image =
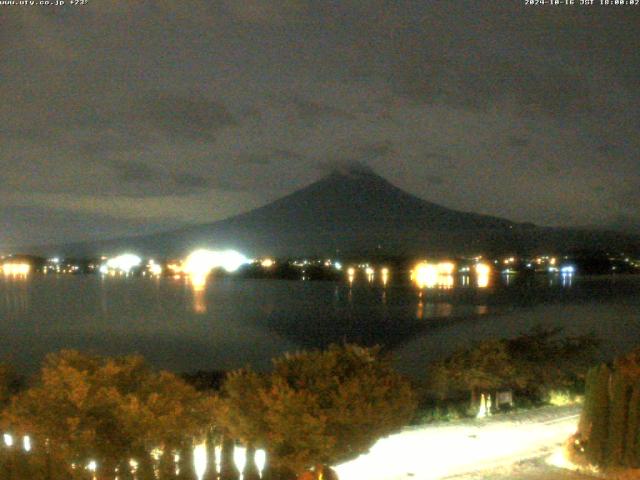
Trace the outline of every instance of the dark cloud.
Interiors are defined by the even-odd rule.
[[[621,153],[621,149],[617,145],[609,143],[603,143],[599,145],[598,144],[597,150],[599,153],[607,156],[612,155],[616,155],[620,153]]]
[[[393,146],[391,142],[387,141],[382,141],[369,144],[358,144],[338,147],[329,155],[325,159],[321,159],[316,165],[319,170],[325,173],[340,172],[349,172],[374,173],[369,164],[378,159],[383,158],[393,152]]]
[[[319,169],[328,174],[333,173],[338,173],[344,175],[373,174],[376,174],[371,167],[364,163],[356,160],[343,160],[341,161],[337,160],[332,162],[323,162],[318,165]]]
[[[11,246],[30,246],[50,244],[58,244],[66,242],[71,238],[78,240],[86,240],[106,238],[129,234],[133,231],[140,234],[157,232],[180,225],[185,225],[184,221],[174,217],[170,217],[162,219],[125,219],[108,215],[92,213],[85,213],[45,207],[0,207],[0,222],[4,226],[0,235],[0,244],[5,248]],[[37,228],[32,227],[37,224]]]
[[[110,162],[110,166],[116,171],[117,177],[120,180],[126,182],[140,183],[153,182],[159,179],[161,172],[158,168],[152,167],[142,162],[131,160],[127,161],[121,160],[114,160]]]
[[[429,151],[422,154],[422,157],[427,160],[432,160],[449,165],[453,164],[454,160],[452,156],[448,154],[439,152]]]
[[[187,173],[180,173],[174,174],[172,176],[173,181],[177,187],[185,187],[189,189],[200,188],[205,188],[210,186],[210,181],[205,177],[198,175]]]
[[[553,222],[608,225],[616,214],[640,221],[633,190],[640,190],[637,178],[638,126],[640,107],[640,51],[633,42],[640,19],[640,9],[600,8],[527,9],[521,2],[469,2],[398,0],[322,2],[310,0],[194,0],[190,3],[104,0],[78,8],[0,9],[2,55],[0,59],[0,203],[7,207],[59,205],[72,211],[108,211],[128,227],[130,218],[152,211],[176,218],[211,222],[293,191],[331,170],[370,166],[405,190],[421,194],[425,183],[442,186],[428,199],[449,206],[543,224]],[[132,196],[145,208],[129,210]]]
[[[285,161],[297,161],[302,160],[303,157],[299,154],[293,151],[282,149],[275,149],[267,152],[259,152],[243,154],[238,157],[237,161],[242,164],[268,165],[272,162]]]
[[[159,129],[174,140],[193,140],[214,141],[216,133],[221,129],[235,124],[235,120],[224,104],[199,96],[184,97],[168,93],[160,93],[155,95],[149,95],[138,105],[140,119],[150,125]],[[139,115],[134,114],[134,118]]]
[[[430,184],[434,186],[437,186],[442,185],[445,183],[445,179],[441,176],[437,175],[432,175],[428,174],[424,176],[425,181]]]
[[[522,137],[518,136],[510,136],[507,141],[507,145],[511,147],[525,147],[529,146],[531,142],[529,138]]]
[[[107,163],[115,172],[118,180],[131,184],[135,190],[130,190],[132,195],[137,196],[174,194],[185,194],[192,191],[209,187],[211,182],[204,176],[199,175],[187,172],[175,172],[147,164],[143,162],[134,160],[112,160]]]
[[[292,102],[297,114],[301,119],[315,121],[315,120],[330,119],[337,119],[352,120],[356,117],[351,113],[339,108],[328,105],[321,102],[299,98],[294,98]]]

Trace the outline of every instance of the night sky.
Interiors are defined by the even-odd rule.
[[[279,0],[90,0],[86,6],[0,6],[0,253],[9,246],[144,233],[219,219],[257,207],[315,181],[337,167],[356,162],[367,165],[398,186],[422,198],[450,207],[546,225],[613,227],[637,231],[640,220],[640,50],[638,42],[640,7],[526,6],[525,1]]]

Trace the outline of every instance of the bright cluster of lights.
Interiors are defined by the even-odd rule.
[[[163,269],[161,265],[156,263],[152,258],[147,264],[147,268],[150,274],[158,276],[162,274],[163,270]]]
[[[263,268],[270,268],[274,266],[276,262],[273,259],[269,258],[263,258],[260,263]]]
[[[192,275],[206,275],[212,270],[216,268],[222,268],[229,273],[237,271],[243,265],[250,262],[245,256],[234,250],[217,251],[201,249],[193,252],[187,257],[182,267],[183,272]]]
[[[383,285],[387,285],[389,278],[389,269],[385,267],[381,269],[381,277]]]
[[[2,265],[2,270],[5,275],[10,276],[25,276],[29,274],[31,270],[31,265],[27,263],[21,263],[7,262]]]
[[[411,278],[418,288],[422,289],[427,288],[433,288],[437,286],[444,288],[451,288],[453,285],[453,274],[455,270],[455,264],[451,262],[441,262],[437,264],[426,262],[422,262],[417,264],[411,273]]]
[[[477,263],[475,267],[477,286],[480,288],[487,288],[490,282],[491,270],[491,266],[485,263]]]
[[[106,263],[100,268],[101,273],[107,273],[110,271],[114,271],[126,273],[130,273],[133,268],[137,267],[141,264],[142,260],[140,257],[134,254],[129,254],[127,253],[108,259]]]

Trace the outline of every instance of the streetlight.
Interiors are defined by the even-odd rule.
[[[92,479],[93,480],[97,479],[95,474],[97,470],[97,462],[94,460],[90,460],[86,467],[86,468],[90,473],[91,471]]]
[[[202,480],[206,471],[207,467],[207,451],[206,444],[204,442],[200,444],[195,446],[193,452],[194,469],[198,480]]]
[[[254,460],[255,460],[256,467],[257,467],[260,478],[262,478],[264,468],[266,464],[266,451],[262,449],[257,449],[255,452]]]
[[[246,463],[246,448],[236,445],[234,448],[233,457],[235,465],[240,473],[241,478],[243,478],[243,473]]]

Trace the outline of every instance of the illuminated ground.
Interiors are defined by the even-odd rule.
[[[369,453],[336,468],[341,480],[398,480],[402,479],[429,480],[450,478],[470,480],[490,479],[555,480],[577,480],[585,477],[546,466],[541,458],[548,455],[565,441],[575,431],[580,407],[570,406],[566,407],[548,407],[515,415],[494,417],[486,420],[432,425],[407,430],[379,441]]]

